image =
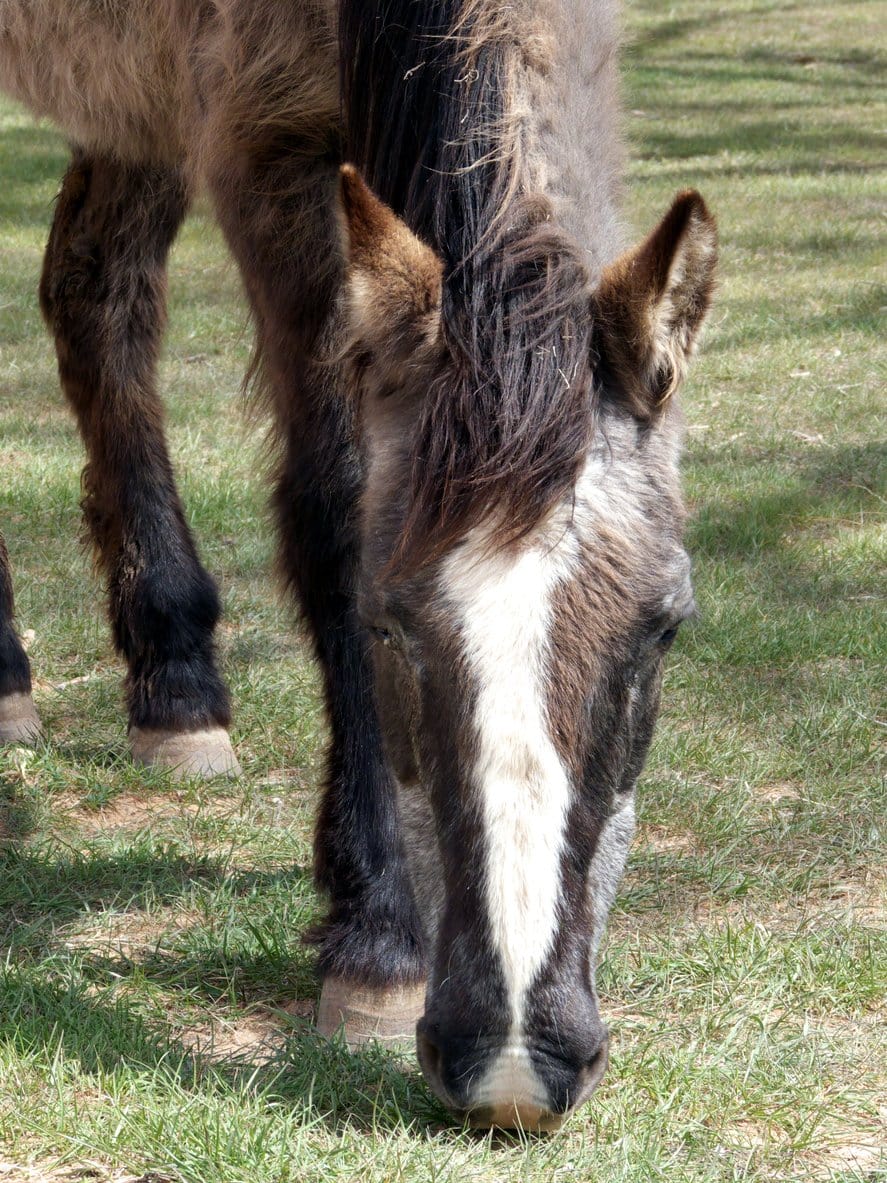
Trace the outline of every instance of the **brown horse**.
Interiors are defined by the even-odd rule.
[[[324,672],[332,740],[316,844],[316,873],[332,904],[318,934],[322,1030],[344,1024],[349,1040],[398,1034],[418,1019],[418,1053],[429,1083],[446,1104],[481,1124],[550,1127],[589,1095],[605,1069],[607,1037],[597,1010],[594,959],[632,836],[633,792],[655,722],[664,653],[693,604],[677,472],[681,422],[674,397],[710,301],[717,252],[714,223],[699,195],[685,192],[645,242],[624,252],[620,229],[615,0],[84,0],[0,0],[0,84],[70,134],[74,153],[56,208],[41,284],[42,309],[55,338],[61,381],[87,446],[84,512],[107,583],[115,641],[125,660],[133,755],[189,775],[234,771],[227,695],[212,652],[219,598],[187,528],[167,452],[154,372],[163,329],[166,255],[197,188],[207,189],[242,275],[256,324],[256,370],[273,410],[281,447],[275,494],[284,575],[298,598]],[[0,548],[0,739],[21,741],[38,733],[27,661],[12,624],[12,590],[5,548]]]

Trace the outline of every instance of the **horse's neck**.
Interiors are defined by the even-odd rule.
[[[618,47],[617,4],[612,0],[531,0],[524,6],[532,15],[516,80],[515,106],[525,113],[526,189],[544,192],[553,205],[555,218],[586,252],[591,278],[622,249],[618,209],[623,158],[620,131],[617,67]]]

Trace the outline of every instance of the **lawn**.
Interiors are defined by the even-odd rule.
[[[610,1072],[593,1100],[552,1139],[473,1135],[452,1126],[409,1060],[319,1042],[308,1023],[318,987],[299,935],[319,909],[310,881],[310,833],[324,734],[315,672],[274,585],[260,437],[240,409],[239,388],[251,341],[235,274],[206,215],[193,216],[174,250],[170,328],[163,367],[172,445],[191,520],[225,597],[221,652],[236,709],[235,742],[246,776],[233,785],[179,787],[128,762],[120,677],[87,554],[78,546],[80,442],[62,400],[35,297],[41,251],[66,153],[62,139],[9,103],[0,103],[0,515],[17,575],[18,608],[49,740],[41,749],[0,751],[0,967],[0,1182],[170,1180],[174,1183],[494,1183],[887,1179],[887,880],[884,869],[885,455],[884,74],[882,3],[685,0],[630,2],[625,84],[629,220],[646,231],[679,187],[700,187],[721,221],[722,285],[706,340],[683,397],[689,423],[685,471],[701,620],[673,649],[658,736],[640,788],[640,829],[606,942],[599,986],[613,1041]]]

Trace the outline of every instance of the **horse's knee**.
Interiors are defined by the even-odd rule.
[[[85,160],[76,155],[74,160],[65,173],[57,200],[51,229],[44,255],[39,288],[39,303],[44,320],[51,331],[57,334],[64,326],[63,310],[70,302],[76,286],[69,283],[76,272],[76,256],[72,255],[71,245],[78,233],[80,218],[86,202],[89,189],[90,169]],[[80,248],[88,245],[83,241]],[[88,248],[85,254],[89,257]]]
[[[187,210],[188,192],[180,170],[166,166],[125,164],[108,158],[91,158],[77,151],[62,181],[44,257],[39,293],[42,315],[58,341],[108,349],[125,347],[126,333],[139,318],[153,337],[162,325],[165,262],[170,247]],[[119,306],[125,315],[109,318],[105,312],[109,305]]]

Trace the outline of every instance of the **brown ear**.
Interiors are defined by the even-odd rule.
[[[596,325],[596,342],[605,379],[639,419],[649,421],[676,391],[682,380],[713,296],[717,258],[717,234],[715,221],[698,192],[688,191],[679,194],[658,227],[641,243],[606,268],[593,302]]]
[[[374,355],[378,363],[390,366],[408,360],[413,353],[433,345],[439,337],[442,264],[434,251],[415,236],[401,219],[372,193],[353,166],[345,164],[341,170],[341,206],[345,231],[348,272],[349,335],[355,348]]]

